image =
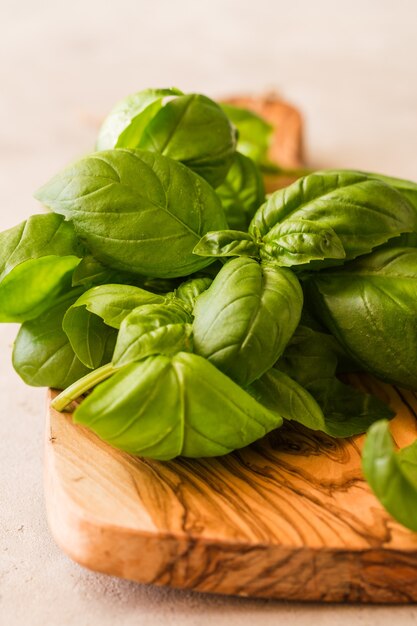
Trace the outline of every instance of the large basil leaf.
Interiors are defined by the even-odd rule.
[[[152,304],[142,306],[132,311],[122,322],[118,336],[112,361],[114,365],[118,367],[157,354],[171,355],[181,351],[188,351],[192,348],[191,332],[192,334],[191,314],[173,301],[169,301],[165,304]]]
[[[107,442],[132,454],[165,460],[181,455],[191,457],[206,457],[222,455],[249,444],[282,424],[282,418],[266,409],[236,384],[203,358],[191,353],[180,352],[172,357],[154,356],[126,366],[108,380],[101,384],[83,401],[74,414],[74,420],[90,428]]]
[[[162,106],[164,98],[171,96],[183,95],[181,91],[175,88],[168,89],[147,89],[128,96],[117,104],[104,121],[100,129],[96,146],[97,150],[105,150],[118,147],[131,148],[137,148],[144,130],[149,122],[156,114]]]
[[[389,513],[402,524],[417,533],[417,441],[410,445],[395,452],[392,438],[389,431],[388,421],[382,420],[373,425],[369,430],[363,450],[362,463],[363,471],[366,479],[377,498]]]
[[[267,161],[267,156],[272,139],[273,127],[262,118],[253,112],[246,109],[229,104],[222,104],[222,109],[238,130],[238,139],[237,148],[239,152],[253,160],[255,163],[262,164]]]
[[[258,378],[273,365],[284,349],[299,322],[303,301],[301,288],[295,275],[288,270],[269,266],[262,266],[251,258],[239,257],[226,263],[214,280],[210,288],[201,295],[196,302],[194,313],[194,342],[195,352],[209,359],[213,364],[240,384],[246,386]]]
[[[155,115],[146,127],[137,147],[141,149],[159,153],[181,162],[205,179],[214,187],[220,186],[232,164],[236,146],[236,130],[217,103],[203,95],[195,94],[190,94],[172,99]]]
[[[98,260],[116,269],[156,277],[172,277],[186,275],[206,266],[211,260],[193,255],[192,251],[195,245],[207,231],[226,228],[224,212],[215,193],[207,183],[181,164],[158,154],[121,149],[116,149],[93,154],[82,159],[59,174],[37,193],[37,197],[46,205],[72,221],[78,234]]]
[[[417,389],[417,370],[416,365],[417,343],[417,250],[413,248],[395,248],[378,250],[341,268],[315,274],[306,284],[307,298],[316,308],[317,313],[349,354],[365,369],[386,381],[413,389]]]
[[[234,157],[233,162],[224,181],[216,190],[226,214],[227,221],[230,229],[246,231],[256,211],[265,200],[265,191],[263,181],[258,167],[251,159],[237,152]]]
[[[400,192],[381,181],[373,179],[365,174],[347,171],[313,173],[298,180],[288,187],[273,193],[255,215],[248,230],[256,237],[262,237],[265,243],[274,243],[274,228],[288,220],[294,221],[307,220],[325,228],[331,228],[339,238],[344,248],[348,260],[370,252],[374,248],[403,233],[415,230],[417,223],[417,215],[412,206]],[[307,238],[299,242],[298,254],[308,254],[315,249],[316,243]],[[328,259],[326,265],[333,264]],[[337,260],[333,263],[340,264]]]
[[[35,318],[49,308],[59,293],[66,290],[71,284],[71,276],[82,255],[82,248],[75,235],[73,227],[60,216],[51,213],[42,215],[35,215],[15,227],[0,233],[0,322],[21,322]]]
[[[162,304],[166,301],[166,297],[158,294],[155,294],[135,286],[114,284],[107,284],[94,287],[83,293],[76,301],[71,308],[84,308],[89,312],[101,318],[105,324],[115,329],[119,329],[122,322],[128,314],[138,307],[143,305],[156,304]]]
[[[36,319],[26,322],[22,325],[15,342],[13,352],[13,364],[16,371],[27,384],[35,386],[45,386],[62,389],[73,383],[86,374],[89,370],[76,356],[65,333],[62,328],[62,322],[66,311],[73,302],[79,290],[68,294],[55,303],[51,308]]]
[[[75,304],[68,309],[63,319],[63,329],[66,334],[75,353],[83,364],[92,369],[99,367],[103,362],[107,362],[111,360],[116,343],[117,331],[110,326],[106,325],[100,317],[90,312],[86,307]]]

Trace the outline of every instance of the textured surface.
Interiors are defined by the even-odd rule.
[[[284,4],[260,0],[255,4],[246,0],[213,0],[209,2],[121,0],[116,5],[96,0],[52,3],[48,0],[2,1],[0,8],[2,35],[0,42],[0,186],[1,192],[0,229],[8,228],[38,209],[31,193],[61,167],[92,148],[97,122],[122,95],[147,86],[172,84],[217,95],[277,90],[301,108],[306,116],[307,156],[316,167],[358,167],[414,178],[417,171],[417,83],[415,76],[417,6],[413,0],[403,0],[400,7],[394,0],[342,2],[297,0]],[[316,621],[323,626],[391,624],[394,620],[404,626],[417,624],[417,607],[324,606],[256,601],[176,591],[140,585],[89,572],[74,564],[56,547],[47,528],[43,502],[42,469],[45,391],[27,388],[11,370],[10,355],[16,326],[0,326],[0,386],[1,406],[0,433],[0,613],[8,626],[111,626],[129,626],[248,625],[259,623],[270,626],[282,623],[297,626]]]
[[[133,457],[110,447],[86,429],[73,424],[70,416],[51,410],[47,426],[46,459],[46,498],[49,522],[56,540],[73,559],[92,569],[142,582],[206,591],[271,598],[332,601],[391,602],[417,601],[417,535],[394,522],[375,499],[362,477],[360,458],[363,436],[341,441],[289,425],[277,430],[252,446],[217,459],[195,460],[182,459],[165,463]],[[388,401],[397,414],[391,425],[395,440],[400,447],[410,444],[417,436],[417,395],[370,380],[353,378],[356,384]]]

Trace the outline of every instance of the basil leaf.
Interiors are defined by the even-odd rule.
[[[85,306],[81,306],[76,303],[68,309],[63,319],[63,329],[69,340],[72,348],[77,356],[83,364],[92,369],[98,368],[104,362],[109,362],[112,357],[116,342],[117,335],[117,331],[113,328],[105,324],[101,318],[90,312]]]
[[[13,352],[13,364],[16,371],[25,383],[34,386],[44,386],[62,389],[73,383],[86,374],[89,370],[76,356],[62,327],[63,318],[67,309],[71,305],[79,291],[68,293],[45,312],[35,319],[24,323],[21,327],[15,342]]]
[[[199,277],[183,282],[175,291],[175,296],[182,301],[183,301],[190,311],[193,311],[195,304],[197,298],[211,285],[212,281],[211,277]]]
[[[152,293],[141,288],[127,285],[111,284],[97,286],[83,293],[72,306],[73,309],[80,307],[85,308],[89,312],[101,318],[105,324],[113,328],[119,329],[122,322],[127,316],[131,312],[139,306],[151,304],[162,304],[166,302],[165,296]]]
[[[387,511],[398,521],[411,530],[417,532],[417,441],[395,453],[392,437],[389,432],[389,426],[387,420],[381,420],[373,425],[369,430],[362,453],[362,466],[365,477],[375,495]]]
[[[273,193],[255,215],[248,230],[256,237],[261,236],[270,242],[274,238],[268,234],[277,224],[281,224],[288,220],[294,221],[305,220],[333,229],[340,240],[346,253],[346,259],[351,259],[363,255],[392,238],[415,229],[417,222],[417,214],[406,198],[396,190],[385,183],[357,172],[345,171],[334,171],[311,174],[298,180],[288,187]],[[308,242],[304,242],[302,252],[308,254]],[[331,261],[321,262],[329,266]]]
[[[107,267],[90,255],[83,257],[75,269],[72,276],[72,287],[81,286],[90,287],[107,283],[128,284],[134,283],[140,281],[139,277]]]
[[[219,196],[225,211],[227,221],[230,229],[236,230],[247,231],[251,220],[257,210],[265,200],[265,191],[263,181],[258,167],[251,159],[237,152],[234,156],[233,162],[224,181],[216,190],[217,195]]]
[[[191,315],[172,301],[165,304],[152,304],[142,306],[132,311],[122,322],[118,336],[113,358],[113,364],[118,367],[144,358],[152,355],[161,354],[169,356],[178,352],[191,350],[192,345],[191,336],[192,330]]]
[[[417,250],[412,248],[398,248],[378,250],[341,268],[315,274],[306,284],[307,299],[315,306],[317,314],[346,350],[363,368],[386,381],[413,389],[417,389],[417,372],[416,365],[417,343]]]
[[[37,193],[37,197],[47,206],[72,221],[77,233],[97,259],[115,269],[149,276],[166,278],[186,275],[206,266],[211,261],[192,254],[192,249],[207,231],[225,228],[226,223],[223,210],[215,193],[209,185],[183,165],[160,155],[122,149],[116,149],[93,154],[82,159],[59,174]]]
[[[70,286],[72,272],[80,261],[78,257],[82,255],[82,249],[71,225],[60,216],[52,214],[35,215],[15,227],[0,233],[0,322],[21,322],[35,318],[50,307],[58,295]]]
[[[295,381],[285,374],[285,373],[273,368],[264,374],[257,380],[253,382],[247,390],[255,399],[271,411],[275,411],[286,420],[296,421],[311,429],[326,432],[326,423],[322,410],[308,391]]]
[[[191,353],[181,352],[172,357],[154,356],[126,366],[98,387],[83,401],[74,414],[74,421],[90,428],[107,442],[132,454],[163,460],[167,460],[180,455],[191,457],[206,457],[222,455],[249,444],[282,424],[282,418],[266,409],[242,389],[203,358]]]
[[[223,230],[206,233],[195,247],[192,253],[201,256],[227,257],[232,256],[243,256],[258,257],[259,253],[258,246],[251,235],[237,230]]]
[[[236,146],[236,130],[217,103],[203,95],[191,94],[178,97],[170,101],[154,116],[145,129],[138,145],[140,149],[159,153],[181,162],[206,180],[214,187],[220,186],[232,164]]]
[[[300,318],[303,300],[300,285],[294,274],[288,270],[261,265],[251,258],[235,258],[224,265],[208,290],[201,295],[196,302],[194,313],[194,344],[195,352],[205,357],[217,367],[243,386],[248,385],[270,368],[281,354],[294,331]]]
[[[343,383],[336,378],[338,358],[341,354],[340,349],[333,337],[324,333],[315,331],[304,326],[298,326],[283,355],[274,366],[304,388],[314,399],[319,406],[324,416],[324,424],[319,429],[334,437],[348,437],[365,432],[370,424],[383,417],[390,418],[394,415],[390,408],[377,398]],[[292,419],[310,427],[305,418],[300,420],[301,412],[299,418],[295,415]],[[278,411],[282,407],[278,403]]]
[[[260,253],[262,260],[275,262],[279,265],[290,267],[294,265],[306,264],[313,260],[336,259],[344,259],[346,255],[342,242],[333,229],[323,224],[302,219],[296,220],[287,219],[282,223],[276,224],[263,239],[260,249]]]
[[[226,115],[236,127],[238,131],[238,137],[237,150],[244,155],[252,159],[255,163],[262,164],[267,161],[267,156],[272,139],[273,127],[262,118],[253,112],[243,108],[228,104],[222,104],[221,106]]]
[[[149,122],[161,108],[165,97],[172,96],[182,95],[181,91],[175,88],[169,89],[147,89],[131,95],[127,97],[117,104],[106,118],[101,127],[99,133],[96,146],[97,150],[105,150],[118,147],[133,148],[137,147],[144,130]]]

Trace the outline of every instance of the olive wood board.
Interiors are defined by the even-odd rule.
[[[111,447],[85,428],[73,423],[70,414],[48,409],[45,483],[48,521],[55,540],[72,559],[90,569],[140,582],[215,593],[304,601],[405,603],[417,601],[417,534],[407,530],[388,515],[371,492],[362,475],[360,461],[363,436],[342,440],[288,424],[248,447],[222,457],[198,460],[181,458],[167,463],[135,457]],[[417,438],[417,397],[415,393],[397,389],[368,377],[351,377],[357,386],[372,392],[389,402],[398,415],[391,421],[393,437],[400,448]],[[49,401],[57,392],[51,391]]]

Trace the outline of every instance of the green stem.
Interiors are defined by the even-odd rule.
[[[71,385],[61,393],[52,401],[51,406],[54,409],[58,411],[63,411],[70,403],[101,382],[105,380],[118,370],[111,362],[92,371]]]

